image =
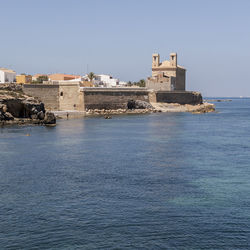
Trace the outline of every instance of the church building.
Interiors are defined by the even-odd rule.
[[[178,90],[185,91],[185,81],[186,69],[177,64],[177,54],[175,53],[171,53],[170,56],[170,60],[165,60],[167,61],[160,62],[160,55],[158,54],[153,54],[152,57],[152,76],[147,79],[146,83],[146,87],[149,89],[157,90],[172,91]]]

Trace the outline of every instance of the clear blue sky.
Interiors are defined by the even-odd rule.
[[[0,0],[1,13],[0,18],[2,31],[0,41],[1,46],[0,61],[0,67],[11,67],[19,73],[51,73],[55,72],[85,74],[88,69],[98,74],[105,73],[126,81],[130,80],[134,81],[151,76],[151,53],[159,52],[163,60],[168,58],[170,52],[178,52],[178,63],[187,68],[187,89],[201,91],[204,96],[250,96],[250,1],[246,0],[211,0],[207,1],[195,0],[172,1],[120,0]]]

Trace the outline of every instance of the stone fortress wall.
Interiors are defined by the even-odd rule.
[[[87,109],[125,109],[129,100],[140,100],[148,102],[162,102],[169,103],[190,104],[194,105],[202,103],[202,98],[200,94],[196,92],[182,91],[159,91],[149,90],[145,88],[83,88],[76,84],[56,83],[58,84],[24,84],[23,89],[24,93],[38,98],[44,103],[47,110],[64,111],[69,110],[84,111]]]
[[[203,102],[202,96],[199,92],[189,91],[154,91],[156,92],[151,92],[150,97],[150,102],[161,103],[177,103],[183,105],[188,104],[193,105],[202,104]]]
[[[57,82],[42,84],[24,84],[23,89],[24,93],[31,96],[36,97],[44,103],[47,110],[71,110],[84,111],[85,109],[82,93],[80,91],[79,83],[66,82],[62,82]]]
[[[86,109],[125,109],[127,108],[127,104],[129,100],[139,100],[149,102],[149,98],[147,89],[143,88],[144,89],[133,88],[127,89],[129,88],[121,88],[117,89],[113,88],[81,88],[82,93],[85,106]]]
[[[70,84],[59,84],[59,109],[57,110],[71,110],[84,111],[85,109],[85,104],[83,98],[83,96],[80,90],[78,82],[77,84],[68,83]]]
[[[46,110],[59,110],[59,85],[37,84],[24,84],[23,86],[23,90],[25,94],[35,97],[42,101],[44,103]]]

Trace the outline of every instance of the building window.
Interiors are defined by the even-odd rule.
[[[60,96],[63,96],[63,92],[60,92]]]

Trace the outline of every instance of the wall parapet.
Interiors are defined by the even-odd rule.
[[[176,103],[184,105],[185,104],[189,104],[193,105],[202,104],[203,102],[202,96],[201,93],[192,91],[155,91],[156,98],[156,102],[171,103]]]

